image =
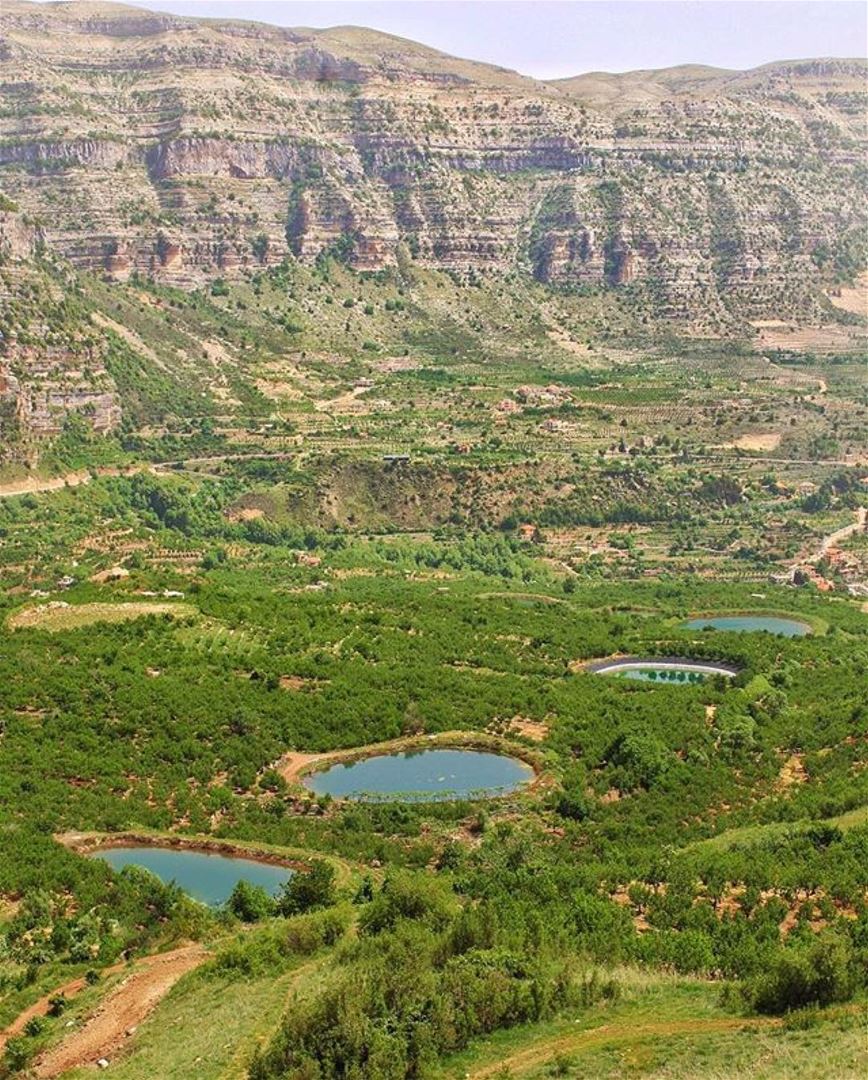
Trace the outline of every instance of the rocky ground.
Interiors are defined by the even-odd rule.
[[[34,234],[77,265],[125,277],[135,269],[183,285],[296,256],[310,262],[325,252],[337,253],[357,269],[374,270],[406,259],[460,273],[521,269],[554,286],[632,287],[648,292],[658,313],[716,330],[738,318],[787,313],[815,319],[823,306],[819,285],[860,269],[864,258],[864,62],[822,60],[776,64],[745,73],[696,68],[539,82],[499,68],[458,60],[410,42],[364,30],[297,31],[263,25],[174,17],[109,4],[41,5],[9,0],[0,18],[0,68],[4,107],[0,116],[0,183],[13,212],[0,227],[5,248],[26,247]]]

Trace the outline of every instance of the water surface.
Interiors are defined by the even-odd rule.
[[[312,773],[303,781],[316,795],[328,794],[339,798],[369,800],[392,798],[404,801],[422,801],[469,797],[490,797],[511,792],[532,778],[533,770],[525,763],[517,759],[490,752],[460,749],[428,749],[365,758],[355,762],[335,764],[323,771]]]
[[[196,899],[210,906],[218,906],[226,901],[239,880],[262,886],[271,895],[275,895],[293,873],[289,867],[210,852],[142,845],[138,846],[105,848],[92,853],[118,870],[128,865],[142,866],[167,883],[174,880],[179,887]]]
[[[763,631],[782,636],[790,637],[803,636],[811,633],[811,626],[807,623],[794,619],[772,616],[750,615],[729,616],[694,618],[683,624],[689,629],[714,629],[726,631],[747,632]]]
[[[645,681],[671,685],[684,685],[701,683],[711,676],[721,676],[729,678],[736,674],[736,669],[713,661],[678,659],[650,658],[622,658],[614,660],[598,662],[590,669],[598,674],[611,675],[634,680]]]
[[[679,685],[695,684],[703,682],[709,677],[708,673],[696,671],[688,668],[670,669],[663,669],[643,666],[629,669],[611,671],[607,673],[631,680],[653,682],[660,684]]]

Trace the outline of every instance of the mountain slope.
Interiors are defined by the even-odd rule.
[[[330,252],[360,270],[376,270],[403,256],[452,272],[522,270],[555,287],[631,287],[653,305],[656,314],[714,331],[746,318],[820,315],[820,287],[838,277],[850,277],[864,265],[864,133],[860,130],[866,68],[857,61],[804,61],[737,73],[694,67],[622,75],[588,75],[547,85],[506,70],[454,58],[386,34],[346,27],[319,31],[163,15],[110,4],[34,4],[11,0],[0,15],[0,188],[18,211],[0,225],[0,246],[26,221],[39,229],[40,239],[78,266],[126,276],[134,269],[185,286],[247,267],[276,264],[290,254],[308,262]]]

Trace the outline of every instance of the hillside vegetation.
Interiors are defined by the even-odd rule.
[[[742,73],[695,67],[540,82],[357,27],[310,31],[166,15],[104,3],[36,4],[6,0],[0,16],[0,1078],[87,1078],[97,1064],[121,1080],[539,1080],[550,1077],[856,1080],[864,1075],[868,956],[868,491],[863,130],[865,66],[855,61],[793,60]],[[211,870],[225,890],[204,892]]]

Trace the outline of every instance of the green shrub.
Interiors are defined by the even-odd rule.
[[[230,896],[227,901],[227,907],[235,917],[246,923],[255,922],[272,914],[275,909],[275,902],[262,886],[253,884],[243,880],[239,880],[234,887]]]
[[[853,996],[856,986],[852,949],[848,940],[840,935],[830,931],[806,946],[784,948],[775,956],[767,969],[747,985],[746,992],[751,1005],[761,1013],[778,1014],[815,1005],[823,1006],[848,1000]]]
[[[66,998],[62,993],[52,996],[49,1000],[48,1015],[54,1017],[59,1017],[65,1010],[68,1003]]]
[[[45,1018],[40,1016],[32,1016],[27,1022],[24,1029],[26,1035],[30,1037],[38,1037],[45,1030],[46,1024]]]
[[[295,873],[284,885],[277,901],[277,910],[284,915],[294,915],[329,906],[335,902],[335,872],[331,864],[323,860],[313,860],[308,871]]]

